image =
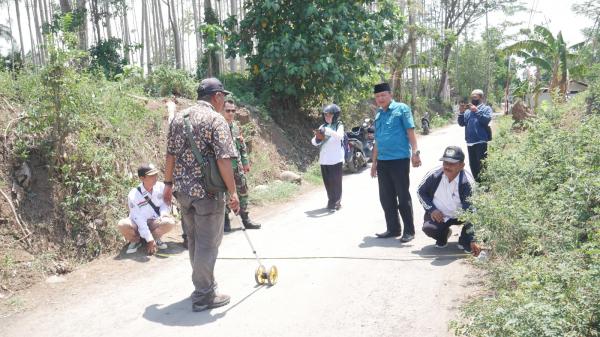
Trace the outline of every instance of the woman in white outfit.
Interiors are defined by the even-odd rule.
[[[341,110],[336,104],[329,104],[323,110],[324,123],[316,130],[314,130],[314,136],[311,141],[314,146],[320,147],[319,161],[324,184],[327,192],[328,200],[327,208],[331,211],[339,210],[341,207],[342,185],[342,179],[344,155],[343,141],[344,137],[344,128],[339,118]]]

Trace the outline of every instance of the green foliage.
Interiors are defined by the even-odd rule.
[[[560,31],[556,36],[553,36],[550,30],[542,26],[535,26],[532,38],[519,41],[505,48],[506,52],[525,58],[524,62],[533,65],[545,71],[550,77],[549,87],[551,91],[555,88],[558,88],[563,96],[567,94],[567,70],[575,66],[569,61],[575,58],[578,47],[577,44],[568,48]]]
[[[306,171],[303,175],[303,179],[308,182],[314,185],[318,185],[323,184],[320,164],[316,161],[309,166],[308,167]]]
[[[368,8],[374,1],[357,1],[351,2],[338,0],[326,2],[316,1],[303,2],[281,0],[277,1],[248,1],[247,12],[237,30],[234,19],[228,21],[227,53],[229,57],[239,55],[246,58],[257,85],[256,89],[272,98],[274,103],[285,108],[296,109],[300,105],[309,106],[316,101],[321,102],[328,98],[338,99],[343,92],[354,89],[360,84],[362,77],[372,72],[379,59],[384,43],[392,39],[402,26],[403,20],[392,1],[377,1],[377,10],[373,11]]]
[[[457,333],[468,336],[594,336],[600,335],[600,227],[600,141],[597,135],[600,127],[600,114],[585,114],[582,110],[584,95],[580,95],[567,105],[550,106],[538,112],[536,119],[530,121],[525,132],[512,131],[510,120],[506,119],[501,122],[491,146],[483,182],[472,198],[474,209],[464,217],[477,226],[478,236],[486,239],[495,257],[485,267],[491,272],[488,286],[493,290],[492,295],[470,303],[465,310],[465,323],[457,324]]]
[[[103,71],[106,78],[110,79],[114,79],[115,76],[123,72],[123,66],[127,64],[127,61],[120,55],[119,51],[121,48],[122,39],[115,38],[111,38],[107,40],[102,40],[96,45],[90,48],[90,53],[91,61],[90,65],[91,69],[94,69]]]
[[[197,85],[192,76],[183,70],[174,69],[164,66],[159,66],[146,78],[145,91],[151,95],[161,97],[173,95],[180,96],[195,100],[197,95],[196,93]]]
[[[207,77],[220,77],[220,62],[219,53],[222,53],[221,41],[223,37],[224,31],[223,27],[219,24],[219,19],[212,7],[208,6],[205,9],[205,15],[204,23],[200,27],[205,50],[199,63],[196,70],[196,79],[200,80]]]
[[[0,72],[0,94],[23,107],[23,117],[11,133],[11,149],[16,161],[37,161],[48,166],[52,194],[40,196],[45,199],[52,199],[56,204],[56,209],[49,210],[49,214],[57,214],[55,219],[51,217],[47,220],[53,228],[50,232],[59,232],[68,234],[64,242],[60,242],[67,256],[86,258],[94,257],[104,251],[113,249],[119,240],[113,225],[117,219],[125,215],[124,197],[134,182],[130,177],[130,168],[149,159],[146,155],[155,153],[154,143],[149,143],[148,139],[161,137],[162,115],[160,111],[148,111],[136,100],[129,97],[123,89],[123,82],[111,82],[84,72],[79,72],[66,65],[76,63],[78,52],[50,49],[50,63],[38,73],[23,72],[14,76],[5,72]]]

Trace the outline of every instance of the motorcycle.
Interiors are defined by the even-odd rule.
[[[361,169],[366,167],[370,159],[373,149],[373,140],[369,138],[369,129],[373,129],[370,125],[370,119],[366,118],[361,126],[353,127],[350,132],[346,132],[347,144],[345,147],[345,165],[350,172],[355,173]]]
[[[428,135],[430,132],[430,121],[429,112],[426,112],[422,119],[421,120],[422,134],[424,135]]]

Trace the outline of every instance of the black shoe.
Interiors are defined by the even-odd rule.
[[[378,233],[376,234],[377,238],[385,238],[396,237],[400,235],[399,233],[395,233],[387,231],[383,233]]]
[[[240,212],[241,217],[242,219],[242,223],[245,229],[260,229],[262,225],[252,222],[249,217],[249,213],[247,212]]]
[[[247,221],[249,222],[243,224],[245,229],[259,229],[261,228],[261,224],[257,224],[250,221]]]
[[[183,240],[182,245],[184,249],[188,249],[188,242],[187,235],[183,234],[182,237]]]
[[[414,239],[414,235],[406,234],[405,234],[401,237],[400,241],[404,243],[406,243],[412,241]]]
[[[206,298],[200,301],[193,304],[192,308],[194,312],[199,312],[204,310],[211,309],[219,307],[224,306],[230,303],[230,296],[222,294],[214,294],[206,296]]]

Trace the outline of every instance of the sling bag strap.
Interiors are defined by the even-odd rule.
[[[192,131],[192,127],[189,118],[189,114],[185,114],[184,117],[184,128],[188,142],[190,143],[190,147],[198,163],[202,166],[204,165],[205,161],[205,160],[197,146],[193,138]]]
[[[156,206],[149,197],[148,195],[144,195],[143,194],[140,187],[138,185],[137,189],[138,191],[144,198],[152,208],[159,217],[160,217],[160,211],[159,207]]]

